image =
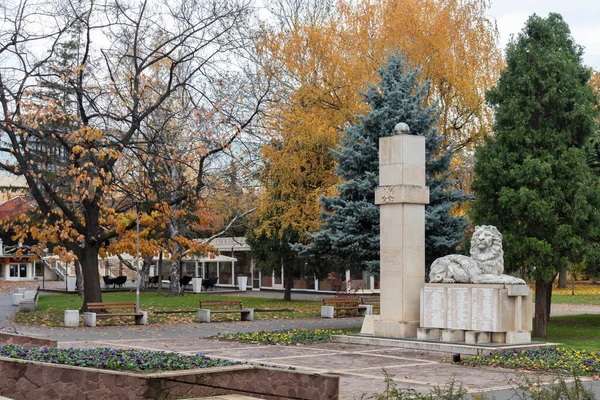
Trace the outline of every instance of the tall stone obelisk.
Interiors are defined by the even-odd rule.
[[[375,201],[380,207],[380,270],[381,310],[379,319],[374,321],[373,331],[376,336],[400,338],[415,337],[420,319],[420,294],[425,282],[425,205],[429,203],[429,190],[425,183],[425,140],[423,136],[409,135],[409,126],[400,122],[394,129],[395,136],[379,138],[379,185],[375,193]]]

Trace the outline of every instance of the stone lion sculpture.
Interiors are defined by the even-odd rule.
[[[494,284],[525,284],[524,280],[503,274],[504,268],[502,241],[502,235],[495,226],[488,225],[476,226],[471,241],[470,257],[462,255],[450,255],[436,259],[431,265],[430,274],[430,283],[440,282],[445,283],[472,283],[479,284],[483,283]]]

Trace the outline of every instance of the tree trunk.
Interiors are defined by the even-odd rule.
[[[535,319],[533,336],[540,337],[546,337],[546,330],[549,319],[550,300],[552,292],[552,282],[547,282],[539,280],[536,280],[535,287]]]
[[[150,270],[151,258],[144,258],[143,260],[142,267],[140,270],[140,290],[146,291],[149,287],[149,274]]]
[[[180,270],[179,262],[172,261],[171,265],[170,274],[170,281],[169,292],[168,297],[172,297],[183,296],[183,291],[180,285],[180,279],[179,268]]]
[[[546,307],[547,317],[549,321],[549,319],[551,311],[552,297],[552,288],[555,280],[558,275],[558,273],[554,273],[551,281],[548,283],[549,289],[546,293],[547,298],[546,301]]]
[[[98,259],[99,247],[91,246],[86,246],[85,249],[81,249],[76,253],[81,263],[82,270],[85,290],[84,291],[83,305],[79,312],[83,312],[87,311],[87,304],[90,302],[102,302],[102,295],[98,267]]]
[[[162,293],[162,286],[163,274],[162,270],[163,258],[163,254],[162,250],[159,254],[159,258],[157,268],[158,281],[157,290],[157,294],[161,295]]]
[[[79,260],[74,260],[74,264],[76,277],[76,284],[78,293],[81,298],[85,297],[84,296],[84,283],[83,276],[80,263]]]
[[[181,257],[183,252],[180,244],[175,241],[175,247],[171,253],[170,283],[168,297],[172,297],[183,296],[183,291],[180,285],[180,267]],[[171,216],[169,218],[169,235],[172,241],[179,236],[180,229],[178,221]],[[172,260],[179,260],[176,262]]]
[[[284,279],[285,290],[284,288],[284,301],[292,301],[291,290],[293,287],[293,274],[294,270],[293,265],[293,260],[289,260],[283,267]]]
[[[558,288],[565,289],[563,288],[567,288],[567,269],[564,265],[559,268],[559,275]]]

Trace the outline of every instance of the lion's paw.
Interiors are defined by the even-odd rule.
[[[444,283],[454,283],[456,282],[455,279],[451,278],[443,278],[442,281]]]

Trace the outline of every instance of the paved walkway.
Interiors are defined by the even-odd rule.
[[[487,368],[475,368],[449,364],[451,354],[418,350],[332,343],[297,346],[278,346],[216,341],[209,337],[219,333],[228,333],[297,328],[316,329],[336,329],[362,326],[362,318],[275,320],[260,320],[248,322],[229,322],[149,326],[104,327],[86,328],[44,328],[25,326],[14,326],[10,321],[14,308],[11,295],[0,295],[0,326],[11,329],[16,328],[18,332],[57,340],[60,347],[101,347],[130,348],[177,352],[185,354],[205,354],[213,357],[288,367],[310,373],[325,373],[339,375],[341,380],[341,399],[350,400],[367,398],[384,389],[386,375],[392,377],[399,388],[411,388],[426,394],[436,385],[442,386],[452,380],[462,384],[473,393],[494,390],[495,400],[510,399],[514,394],[511,381],[517,380],[519,375],[515,371]],[[557,307],[557,313],[577,313],[594,311],[585,306]],[[590,386],[598,384],[597,390],[600,394],[600,382],[589,382]]]

